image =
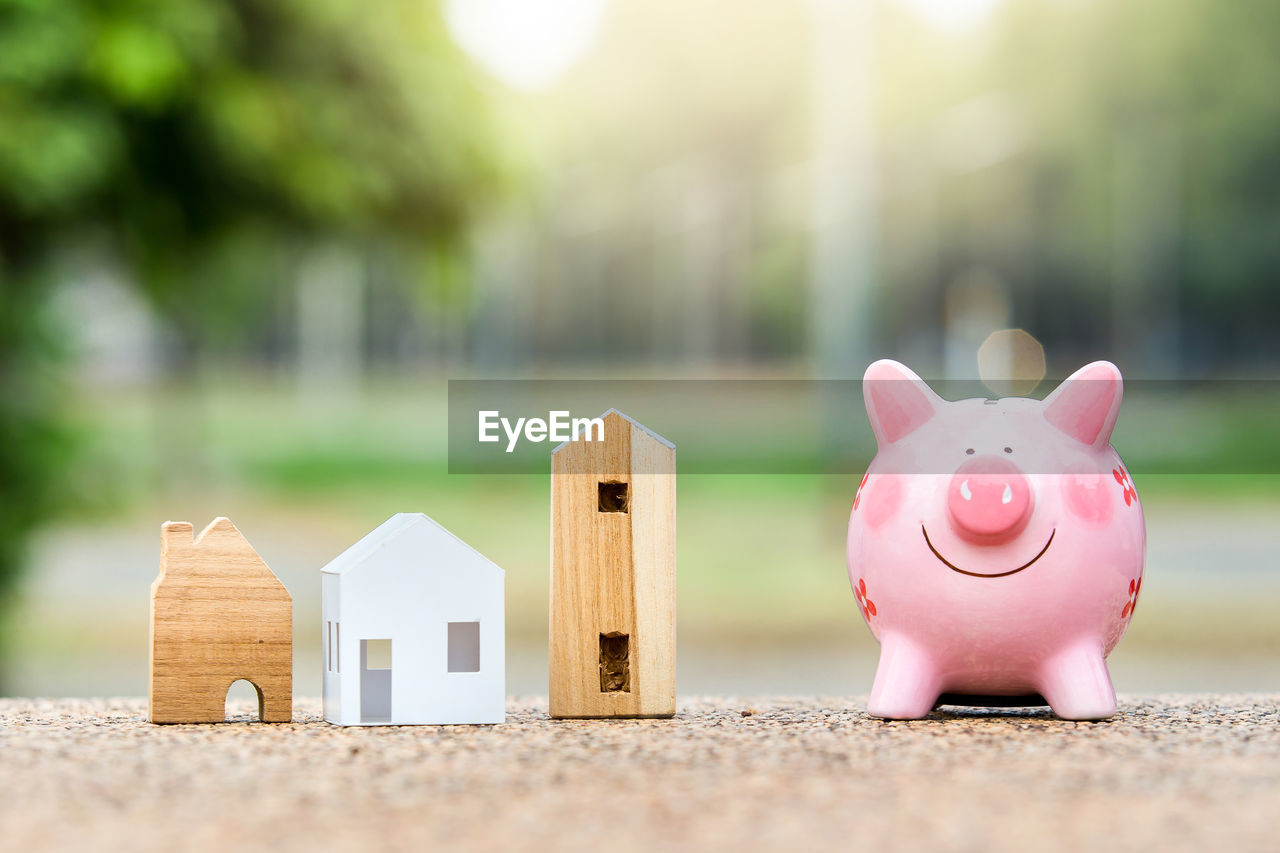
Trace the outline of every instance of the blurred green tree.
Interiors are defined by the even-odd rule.
[[[211,338],[251,324],[288,281],[281,258],[309,243],[337,239],[359,246],[391,242],[428,256],[454,241],[479,200],[501,183],[503,161],[486,100],[430,1],[402,0],[365,4],[326,0],[0,0],[0,442],[0,598],[11,595],[22,563],[22,546],[31,530],[68,495],[68,447],[58,410],[55,334],[44,316],[54,260],[70,243],[88,241],[104,250],[167,320],[176,342],[171,369],[183,373]]]

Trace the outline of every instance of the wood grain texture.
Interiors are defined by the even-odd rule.
[[[292,715],[292,600],[286,589],[228,519],[218,517],[195,539],[191,523],[167,521],[162,527],[161,571],[151,587],[150,656],[150,720],[154,723],[207,723],[224,721],[227,689],[238,679],[248,680],[258,691],[260,719],[265,722],[290,722]]]
[[[676,578],[676,480],[675,451],[636,429],[643,441],[633,434],[632,449],[632,560],[639,569],[633,572],[636,632],[644,641],[636,645],[633,679],[640,691],[640,715],[645,716],[669,716],[675,713]]]
[[[605,441],[572,441],[552,453],[550,649],[550,710],[552,717],[659,717],[675,713],[675,450],[615,411],[605,415]],[[629,690],[614,692],[602,691],[600,635],[625,634],[629,637]],[[602,512],[598,510],[600,482],[620,482],[628,485],[628,512]]]

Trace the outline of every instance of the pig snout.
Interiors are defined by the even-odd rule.
[[[1009,540],[1021,532],[1031,514],[1033,500],[1028,478],[1014,463],[996,456],[982,456],[967,461],[959,467],[950,482],[947,499],[948,512],[955,528],[964,537],[979,544],[998,544]]]

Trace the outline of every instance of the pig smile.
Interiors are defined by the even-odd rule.
[[[995,578],[1006,577],[1018,573],[1034,564],[1047,552],[1056,534],[1056,527],[1050,534],[1048,540],[1040,551],[1029,561],[1013,569],[996,573],[986,573],[970,571],[960,568],[949,561],[939,553],[930,540],[925,527],[922,523],[922,531],[926,543],[935,557],[950,569],[961,574],[973,577],[988,578]]]

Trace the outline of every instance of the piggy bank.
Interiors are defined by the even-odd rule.
[[[1048,704],[1059,717],[1075,720],[1105,719],[1116,712],[1115,694],[1105,660],[1126,629],[1136,605],[1145,559],[1145,522],[1134,486],[1110,439],[1122,399],[1122,378],[1116,366],[1100,360],[1077,371],[1042,401],[1030,398],[944,400],[904,365],[886,359],[870,365],[863,380],[865,401],[878,450],[854,497],[847,540],[847,567],[859,610],[882,649],[867,711],[878,718],[922,718],[939,704],[1010,705]]]

